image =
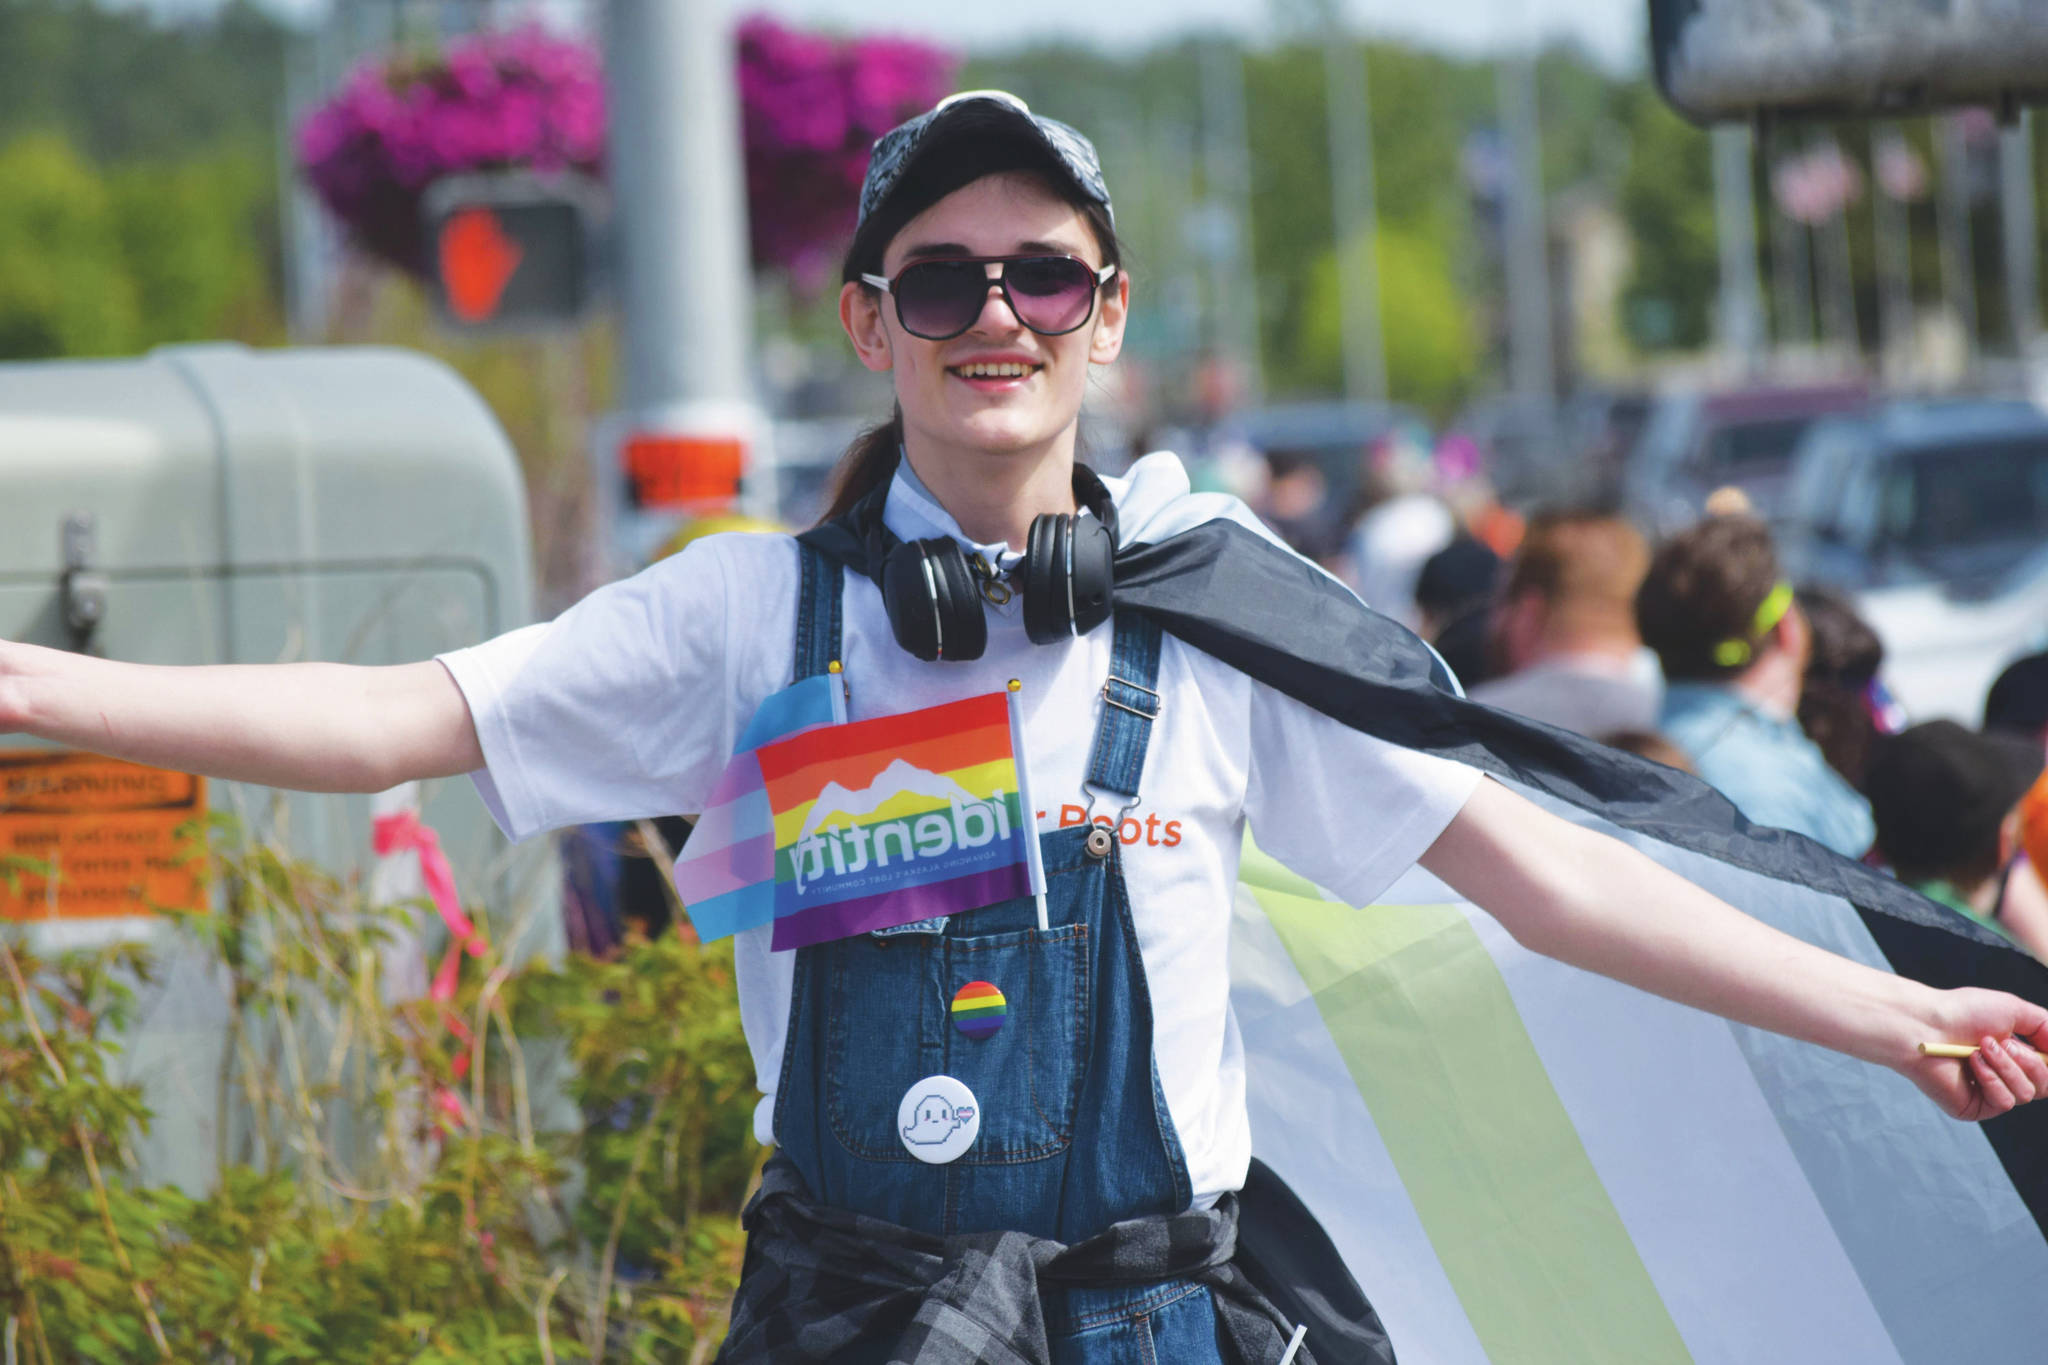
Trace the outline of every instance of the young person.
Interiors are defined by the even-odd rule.
[[[1813,638],[1792,586],[1783,579],[1769,528],[1751,514],[1739,512],[1710,515],[1660,545],[1636,594],[1635,613],[1643,641],[1657,654],[1666,683],[1658,728],[1689,754],[1700,776],[1729,797],[1751,821],[1805,834],[1846,857],[1861,857],[1870,847],[1874,831],[1868,803],[1827,761],[1797,720]]]
[[[1469,765],[1350,725],[1224,659],[1207,621],[1269,610],[1276,635],[1331,637],[1384,624],[1266,538],[1228,498],[1194,495],[1171,455],[1143,458],[1126,480],[1100,481],[1075,462],[1075,431],[1091,368],[1117,359],[1131,298],[1094,150],[1074,131],[987,92],[948,101],[878,143],[841,297],[841,319],[861,362],[893,377],[896,416],[851,451],[831,523],[806,538],[713,536],[541,624],[435,661],[403,667],[149,668],[0,644],[0,726],[147,762],[277,786],[371,792],[406,778],[470,773],[497,821],[516,839],[569,823],[702,808],[759,704],[796,678],[837,670],[854,719],[910,712],[1017,682],[1049,888],[1045,928],[1027,899],[776,954],[760,929],[738,943],[739,997],[763,1092],[755,1132],[778,1147],[749,1216],[750,1244],[726,1359],[1279,1361],[1289,1328],[1232,1262],[1237,1190],[1250,1157],[1241,1044],[1228,1005],[1226,963],[1233,885],[1243,829],[1307,877],[1362,905],[1417,859],[1532,947],[1667,996],[1897,1069],[1955,1117],[1997,1115],[2048,1090],[2048,1066],[2012,1039],[2048,1040],[2048,1009],[1990,990],[1939,991],[1854,964],[1764,926],[1618,842],[1560,819]],[[1003,1029],[976,1040],[949,1026],[949,1003],[964,980],[994,982],[1013,1004]],[[923,1126],[962,1130],[979,1130],[934,1161],[917,1148]],[[1967,1062],[1919,1057],[1925,1038],[1981,1044]],[[1522,724],[1441,695],[1418,677],[1400,695]],[[1110,608],[1105,536],[1116,541],[1115,604],[1149,598],[1156,612]],[[1299,594],[1327,591],[1332,615],[1300,621]]]
[[[1470,690],[1471,699],[1592,736],[1657,728],[1663,682],[1654,656],[1644,647],[1634,617],[1635,596],[1649,565],[1650,553],[1639,532],[1619,516],[1571,510],[1534,517],[1509,566],[1492,615],[1492,640],[1499,672]]]
[[[2022,801],[2043,774],[2043,753],[2040,743],[2005,731],[1976,732],[1944,718],[1912,726],[1897,734],[1878,736],[1871,750],[1866,786],[1876,825],[1875,850],[1899,878],[1931,898],[2015,940],[2038,957],[2048,953],[2048,925],[2041,916],[2040,880],[2022,856]]]

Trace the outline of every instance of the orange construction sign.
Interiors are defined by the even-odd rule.
[[[205,780],[197,776],[76,752],[26,749],[0,752],[0,867],[18,874],[18,887],[0,878],[0,919],[100,918],[146,915],[155,907],[201,912],[210,905],[199,866],[180,861],[176,829],[206,813]],[[51,869],[55,880],[24,868],[15,860],[32,860]]]

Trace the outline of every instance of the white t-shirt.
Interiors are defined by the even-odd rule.
[[[1160,664],[1161,713],[1154,723],[1139,799],[1119,829],[1130,904],[1153,1004],[1155,1062],[1199,1203],[1241,1186],[1250,1154],[1242,1045],[1229,1005],[1228,943],[1240,848],[1247,820],[1263,849],[1342,900],[1365,905],[1414,862],[1462,806],[1480,776],[1476,769],[1364,736],[1167,635]],[[600,589],[557,618],[442,657],[468,701],[488,767],[472,776],[495,820],[515,840],[567,824],[700,811],[760,700],[792,681],[798,550],[785,535],[729,534],[707,537],[634,577]],[[896,646],[875,585],[847,573],[842,654],[851,720],[902,712],[992,691],[1020,678],[1028,775],[1043,831],[1082,821],[1083,784],[1111,654],[1110,627],[1053,647],[1030,644],[1017,601],[989,610],[989,648],[974,662],[923,663]],[[793,955],[770,952],[767,927],[740,934],[736,947],[740,1009],[763,1097],[756,1111],[755,1136],[769,1143],[790,1000]],[[1218,515],[1258,527],[1242,504],[1222,494],[1192,494],[1178,458],[1162,452],[1138,461],[1127,478],[1109,480],[1125,543],[1156,541]],[[961,534],[955,523],[906,472],[891,485],[884,521],[902,539]]]

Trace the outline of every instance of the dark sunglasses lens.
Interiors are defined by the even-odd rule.
[[[903,269],[893,285],[900,322],[911,334],[931,339],[945,339],[965,331],[981,312],[989,287],[985,268],[979,262],[921,262]]]
[[[1005,266],[1005,280],[1020,321],[1035,331],[1051,334],[1064,333],[1081,325],[1092,310],[1095,281],[1093,273],[1084,263],[1069,257],[1038,257],[1009,261]]]

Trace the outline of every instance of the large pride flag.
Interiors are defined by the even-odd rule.
[[[773,922],[772,948],[783,950],[1043,893],[1044,883],[1024,768],[1016,752],[1014,707],[1008,694],[994,693],[906,713],[846,723],[837,679],[823,674],[777,694],[765,702],[676,865],[676,885],[699,936],[707,940]]]
[[[2013,1116],[1981,1125],[1950,1121],[1897,1073],[1659,999],[1524,950],[1490,917],[1418,869],[1367,908],[1347,907],[1248,846],[1242,866],[1232,947],[1233,1002],[1245,1042],[1254,1149],[1314,1210],[1380,1314],[1402,1365],[1683,1365],[1954,1365],[2035,1365],[2048,1358],[2048,1245],[2028,1204],[2048,1153],[2011,1150]],[[1755,874],[1737,874],[1736,903],[1788,932],[1879,968],[1919,969],[1915,953],[1838,899]],[[1705,860],[1638,837],[1643,850],[1695,876]]]

